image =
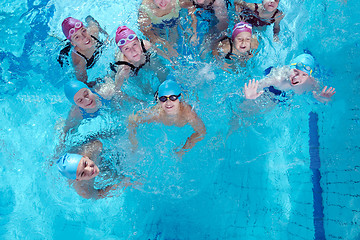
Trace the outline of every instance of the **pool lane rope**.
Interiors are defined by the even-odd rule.
[[[313,214],[315,234],[314,239],[317,240],[321,240],[326,239],[325,237],[324,224],[323,220],[324,216],[323,209],[324,209],[323,204],[322,193],[323,191],[320,184],[321,176],[320,170],[321,164],[319,153],[319,145],[318,122],[318,114],[310,111],[309,116],[309,144],[310,166],[311,171],[312,169],[313,201]]]

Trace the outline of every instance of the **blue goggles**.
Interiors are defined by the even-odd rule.
[[[309,66],[304,65],[302,62],[297,62],[299,63],[293,63],[289,65],[294,66],[299,70],[302,70],[303,69],[307,71],[308,72],[309,72],[310,77],[313,71],[311,67]]]

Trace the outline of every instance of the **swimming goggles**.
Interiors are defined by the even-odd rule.
[[[129,34],[127,38],[125,39],[120,39],[117,45],[120,47],[120,46],[124,46],[125,45],[127,41],[131,41],[135,39],[137,36],[136,34]]]
[[[236,29],[248,28],[252,30],[252,25],[247,23],[241,23],[237,24],[233,31]]]
[[[297,69],[299,70],[304,69],[309,72],[310,77],[313,71],[311,67],[309,66],[304,65],[302,62],[297,62],[299,63],[292,63],[289,65],[296,66]]]
[[[170,95],[169,97],[165,96],[158,97],[160,98],[158,99],[162,102],[166,102],[169,98],[171,101],[175,101],[182,95],[180,94],[178,95]]]
[[[76,22],[74,26],[74,27],[69,30],[69,36],[72,36],[74,33],[75,35],[76,29],[80,29],[83,25],[81,21],[77,22]]]

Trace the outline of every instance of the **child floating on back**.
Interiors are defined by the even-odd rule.
[[[296,94],[300,94],[312,91],[314,97],[321,102],[328,102],[335,93],[335,88],[325,86],[319,93],[319,86],[318,82],[314,79],[312,75],[315,67],[315,62],[313,57],[309,54],[301,54],[295,58],[291,61],[290,66],[285,66],[280,68],[276,68],[271,70],[270,74],[263,79],[259,81],[251,80],[244,86],[245,96],[246,99],[255,99],[264,93],[264,90],[258,91],[258,88],[266,90],[278,95],[281,91],[287,91],[292,90]]]

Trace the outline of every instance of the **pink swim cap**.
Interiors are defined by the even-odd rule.
[[[235,25],[232,32],[232,38],[233,42],[234,40],[239,33],[244,32],[250,32],[248,33],[252,34],[252,25],[248,23],[244,22],[242,22],[235,24]]]
[[[76,33],[79,29],[83,27],[83,23],[81,21],[71,17],[67,17],[62,23],[62,30],[64,34],[68,40],[71,40],[72,35]]]
[[[121,26],[117,28],[115,40],[116,42],[116,43],[120,49],[128,42],[130,42],[138,38],[134,31],[130,29],[126,26]]]

